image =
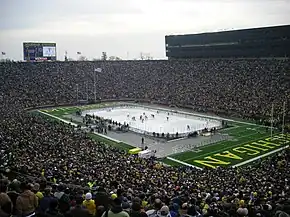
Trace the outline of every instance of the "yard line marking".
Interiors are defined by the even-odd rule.
[[[236,134],[241,133],[248,131],[256,131],[256,132],[261,129],[265,129],[265,127],[257,127],[249,129],[248,128],[250,127],[245,125],[243,126],[238,127],[242,129],[237,129],[236,131],[232,132],[233,133],[232,134]],[[230,134],[231,134],[232,133],[229,132],[226,133]],[[227,131],[230,131],[230,127],[229,130]]]
[[[188,139],[188,137],[183,137],[179,138],[167,141],[167,143],[175,142],[181,140]]]
[[[235,127],[231,127],[219,130],[219,132],[229,131],[235,129],[240,128],[245,126],[233,126]]]
[[[202,150],[200,151],[204,151],[201,149],[204,148],[212,146],[218,146],[216,145],[223,146],[228,144],[222,144],[223,143],[227,142],[225,141],[230,141],[232,140],[228,140],[224,139],[226,140],[219,141],[209,144],[206,145],[202,147],[198,147]],[[179,155],[181,155],[180,157],[186,153],[192,152],[191,150],[187,150],[189,151],[177,153],[169,156],[174,157],[175,157]],[[249,137],[253,135],[258,134],[258,132],[255,132],[255,133],[244,135],[245,136],[236,137],[236,139],[244,138],[245,137]],[[196,157],[192,158],[185,159],[185,161],[196,158]],[[199,157],[204,155],[200,155],[198,155],[200,156],[196,156]],[[252,142],[251,140],[247,142]],[[235,147],[233,146],[235,145],[231,146],[229,147]],[[220,142],[221,144],[219,144]],[[240,142],[239,144],[241,144]],[[217,152],[216,150],[215,152]],[[205,155],[207,154],[203,154]]]
[[[290,147],[289,145],[282,147],[274,150],[270,152],[268,152],[262,155],[260,155],[254,158],[249,159],[245,161],[239,163],[232,166],[233,168],[241,166],[245,164],[247,164],[256,160],[263,158],[267,156],[275,153],[281,151]]]
[[[187,161],[198,158],[208,155],[210,155],[214,153],[220,152],[230,149],[228,148],[233,148],[239,146],[241,146],[248,143],[254,142],[258,140],[260,140],[264,138],[268,138],[270,136],[268,135],[266,136],[260,137],[253,140],[248,141],[243,143],[238,144],[225,148],[221,149],[218,151],[208,152],[202,155],[191,158],[189,158],[183,161]],[[273,136],[278,135],[280,134],[278,133],[274,134],[273,135]]]
[[[245,142],[230,146],[228,146],[225,148],[221,149],[217,151],[216,149],[216,151],[208,152],[204,154],[194,157],[186,159],[183,161],[187,161],[198,158],[208,155],[215,153],[224,151],[230,148],[233,148],[237,146],[241,146],[246,144],[249,143],[254,142],[261,139],[269,137],[269,135],[265,136],[259,137],[258,138]],[[247,137],[250,136],[250,135],[254,135],[256,134],[252,134],[248,135],[247,136]],[[277,135],[278,134],[280,133],[277,133],[277,134],[273,134],[273,136]],[[246,137],[246,136],[244,136],[242,137]],[[240,136],[239,138],[241,138]],[[222,145],[221,143],[220,145]]]
[[[194,165],[190,164],[187,163],[176,159],[171,157],[165,157],[168,159],[175,162],[182,164],[187,166],[196,168],[197,169],[201,170],[203,169]]]

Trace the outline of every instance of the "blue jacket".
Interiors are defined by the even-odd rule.
[[[39,209],[41,210],[38,210],[42,213],[44,213],[47,209],[48,211],[49,206],[51,201],[55,199],[51,196],[45,196],[41,199],[43,200],[40,200]]]

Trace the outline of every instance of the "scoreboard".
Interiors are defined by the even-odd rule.
[[[23,51],[24,61],[56,61],[56,43],[40,43],[28,42],[24,42],[23,45]]]

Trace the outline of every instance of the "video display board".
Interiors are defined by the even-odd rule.
[[[23,45],[23,51],[24,61],[56,61],[57,57],[56,52],[56,43],[42,43],[28,42],[24,42]]]

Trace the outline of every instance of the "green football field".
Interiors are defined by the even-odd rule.
[[[276,131],[274,131],[272,137],[269,129],[263,126],[252,125],[245,123],[246,124],[232,122],[232,127],[218,131],[224,134],[227,134],[232,137],[230,140],[215,143],[199,148],[195,150],[176,154],[169,156],[174,159],[199,167],[206,167],[215,168],[218,166],[232,166],[242,164],[245,162],[261,157],[266,156],[287,146],[290,142],[290,135],[283,135]]]
[[[264,126],[257,125],[250,123],[239,121],[229,121],[228,124],[231,127],[217,131],[223,134],[228,134],[231,138],[228,140],[219,142],[194,149],[195,150],[174,154],[162,160],[165,163],[175,166],[179,166],[184,164],[191,165],[201,168],[215,168],[218,166],[230,167],[228,166],[240,166],[254,161],[260,158],[265,157],[283,149],[288,147],[290,142],[290,135],[283,135],[274,130],[271,138],[270,129]],[[86,110],[99,108],[103,107],[114,106],[116,103],[103,103],[101,104],[73,107],[63,107],[41,110],[42,113],[45,113],[54,117],[63,119],[69,121],[69,119],[65,117],[65,115],[75,113],[78,109]],[[102,141],[108,144],[127,150],[133,147],[124,143],[119,143],[117,144],[107,138],[103,138],[96,135],[92,135],[93,139]]]

